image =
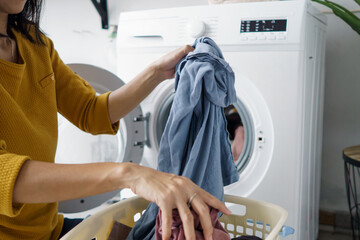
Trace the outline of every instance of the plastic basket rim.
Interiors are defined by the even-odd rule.
[[[272,228],[269,234],[264,240],[273,239],[278,239],[278,234],[281,230],[283,225],[287,219],[288,213],[285,209],[279,206],[272,203],[257,200],[233,195],[224,194],[225,202],[238,204],[245,205],[245,206],[250,203],[253,204],[262,204],[260,205],[276,210],[280,214],[280,218],[277,222]],[[74,239],[70,237],[81,233],[83,226],[88,225],[95,221],[97,217],[110,212],[117,211],[115,210],[122,206],[126,206],[126,205],[136,201],[140,201],[144,203],[148,203],[150,202],[138,196],[136,196],[123,200],[117,203],[113,204],[106,208],[96,213],[85,219],[78,225],[62,237],[61,240],[65,240]]]

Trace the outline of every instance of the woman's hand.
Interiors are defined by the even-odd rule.
[[[190,52],[194,50],[195,49],[188,45],[181,47],[174,50],[168,53],[157,60],[150,65],[155,70],[155,74],[156,78],[160,81],[173,78],[175,73],[175,68],[178,62],[183,58]]]
[[[134,164],[130,164],[130,170],[128,174],[134,177],[129,181],[131,182],[130,187],[133,192],[149,201],[155,202],[158,205],[162,212],[162,218],[163,240],[169,239],[171,234],[172,216],[172,210],[176,208],[178,209],[184,228],[186,239],[190,240],[195,239],[194,219],[187,204],[192,196],[196,193],[195,197],[192,198],[191,204],[192,208],[198,215],[203,229],[204,238],[207,240],[212,239],[213,228],[210,217],[208,205],[226,214],[232,213],[226,208],[225,204],[199,187],[187,178],[162,172],[149,168]]]

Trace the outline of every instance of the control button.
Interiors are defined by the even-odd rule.
[[[202,21],[197,19],[193,19],[189,24],[188,26],[189,32],[191,36],[191,37],[196,38],[203,36],[204,32],[205,34],[206,27],[205,23]]]
[[[270,35],[266,38],[270,40],[275,40],[276,39],[275,35]]]
[[[265,35],[261,35],[257,38],[260,40],[266,40],[266,36]]]
[[[276,39],[281,40],[285,40],[286,38],[286,36],[284,35],[280,35],[276,36]]]
[[[255,36],[249,36],[249,40],[256,40],[258,38]]]
[[[243,37],[242,35],[241,40],[244,41],[248,40],[248,37],[244,36]]]

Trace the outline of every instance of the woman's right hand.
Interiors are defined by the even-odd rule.
[[[16,180],[13,193],[13,203],[44,203],[61,201],[90,196],[98,194],[128,187],[135,193],[146,200],[154,202],[158,205],[162,212],[162,219],[163,240],[170,239],[172,220],[172,210],[177,208],[184,227],[186,240],[195,239],[194,220],[191,212],[187,204],[192,196],[196,195],[191,202],[191,207],[198,215],[202,226],[205,239],[212,239],[213,229],[209,213],[209,206],[219,210],[225,214],[230,214],[230,212],[222,202],[202,189],[187,178],[159,171],[132,163],[108,163],[74,164],[57,164],[31,160],[27,160],[23,165]]]
[[[192,209],[196,212],[199,217],[203,230],[204,238],[207,240],[212,239],[213,228],[210,217],[208,206],[215,208],[227,215],[231,213],[229,209],[226,208],[225,204],[195,184],[189,179],[184,177],[158,171],[153,169],[130,163],[129,162],[127,176],[132,176],[129,182],[129,186],[134,193],[149,201],[155,202],[162,211],[162,218],[163,240],[169,239],[171,235],[172,215],[172,210],[177,208],[184,227],[185,235],[186,239],[190,240],[195,238],[194,220],[190,210],[187,204],[192,196],[196,193],[196,195],[191,202]]]

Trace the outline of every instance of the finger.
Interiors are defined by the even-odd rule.
[[[170,239],[171,235],[172,217],[172,210],[170,209],[164,208],[160,211],[162,211],[162,216],[161,214],[162,222],[162,240],[166,240]]]
[[[193,209],[197,214],[199,217],[200,221],[203,231],[203,233],[205,240],[212,240],[213,228],[210,215],[209,208],[203,200],[199,197],[195,198],[194,199],[191,203]]]
[[[179,48],[175,50],[176,53],[175,54],[177,59],[181,59],[189,53],[195,49],[193,48],[189,45],[185,45],[185,46]]]
[[[185,234],[185,238],[188,240],[194,240],[196,239],[195,234],[194,221],[193,216],[190,210],[186,204],[182,202],[177,206],[178,208],[179,213],[184,229]]]
[[[186,55],[195,49],[193,47],[189,45],[185,45],[183,48],[183,51],[185,55]]]
[[[200,188],[199,193],[200,196],[206,204],[218,210],[226,215],[232,214],[231,213],[231,211],[226,207],[224,203],[215,197],[204,190]]]

